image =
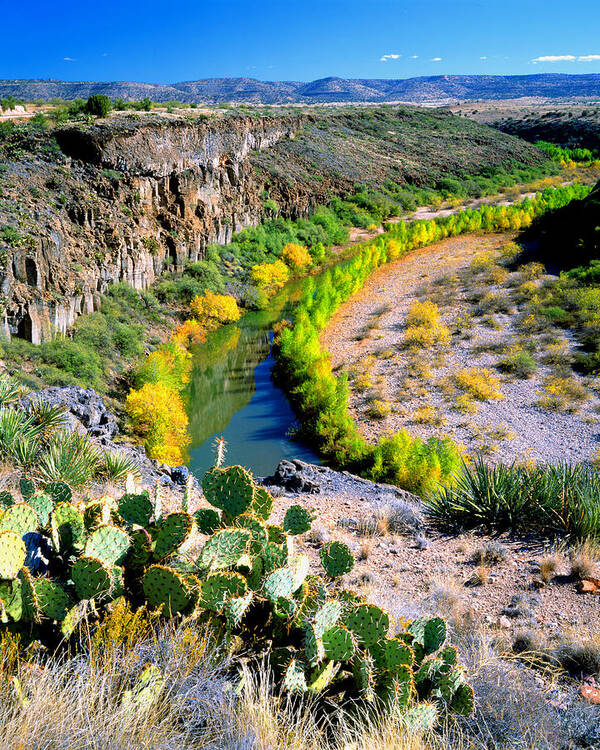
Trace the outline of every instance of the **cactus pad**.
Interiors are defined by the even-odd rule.
[[[317,694],[326,689],[332,682],[340,666],[331,661],[327,661],[316,668],[311,674],[308,683],[308,691],[312,693]]]
[[[22,618],[22,585],[19,579],[7,581],[0,581],[0,599],[4,604],[4,613],[14,621],[17,622]]]
[[[403,721],[409,729],[421,733],[430,731],[436,726],[438,718],[438,711],[436,705],[432,703],[418,703],[407,710],[403,717]]]
[[[111,576],[110,569],[99,559],[87,556],[81,556],[74,564],[71,571],[71,575],[75,588],[76,592],[80,599],[87,600],[103,596],[107,594],[111,587]]]
[[[28,505],[33,508],[37,515],[39,526],[44,527],[48,524],[54,505],[52,498],[47,493],[36,492],[27,501]]]
[[[61,481],[56,481],[49,484],[45,487],[45,492],[50,495],[53,500],[56,504],[61,503],[70,503],[72,499],[72,492],[69,486],[65,483]]]
[[[286,539],[286,535],[281,526],[275,525],[267,525],[268,537],[270,542],[280,545],[284,544]]]
[[[251,554],[262,554],[268,542],[268,533],[265,524],[260,521],[256,518],[248,514],[243,514],[234,519],[234,527],[245,528],[249,530],[251,534],[251,539],[249,549]]]
[[[33,579],[33,584],[36,596],[41,612],[50,619],[61,621],[65,618],[67,611],[71,605],[70,598],[65,590],[57,583],[46,578]]]
[[[5,530],[11,530],[17,532],[21,537],[25,534],[36,530],[38,526],[38,518],[35,510],[25,503],[18,503],[11,506],[4,511],[0,519],[0,531]]]
[[[22,496],[25,501],[34,494],[35,490],[35,485],[33,481],[25,475],[21,475],[19,483],[19,489]]]
[[[18,575],[21,581],[22,609],[23,619],[28,622],[37,622],[40,617],[41,611],[34,587],[34,580],[27,568],[23,568]]]
[[[26,558],[26,548],[20,534],[11,530],[0,531],[0,579],[9,580],[15,579],[23,566]]]
[[[233,466],[224,469],[219,467],[215,467],[206,473],[202,480],[202,489],[205,497],[210,504],[225,511],[229,516],[233,518],[246,512],[252,505],[254,498],[254,485],[250,475],[242,466]]]
[[[201,508],[194,513],[194,517],[200,533],[207,535],[211,534],[219,528],[221,524],[221,519],[219,513],[215,510],[211,508]]]
[[[0,510],[5,509],[10,506],[14,504],[14,499],[11,493],[7,491],[2,491],[0,494]]]
[[[199,603],[201,607],[218,612],[222,610],[225,605],[230,599],[244,597],[248,590],[246,579],[241,574],[234,572],[220,572],[208,576],[206,580],[202,582],[201,589],[201,593]]]
[[[143,578],[143,588],[150,607],[154,609],[161,608],[162,614],[168,616],[183,612],[189,607],[193,600],[192,593],[183,576],[171,568],[160,565],[152,565],[146,572]]]
[[[140,528],[132,530],[130,537],[130,546],[126,560],[127,566],[136,571],[144,568],[149,561],[152,555],[152,545],[151,538],[146,529]]]
[[[306,692],[307,688],[305,673],[304,668],[298,660],[292,659],[286,669],[283,678],[282,686],[285,691],[292,693],[302,693]]]
[[[310,530],[311,525],[315,518],[314,511],[309,510],[300,505],[291,505],[286,512],[283,523],[283,530],[292,535],[300,535]]]
[[[389,627],[389,614],[375,605],[367,604],[363,604],[350,611],[346,617],[345,623],[348,628],[353,632],[360,643],[368,648],[373,646],[384,639],[387,635]]]
[[[270,573],[264,581],[264,591],[267,598],[273,602],[277,602],[279,598],[290,599],[294,591],[294,576],[292,571],[287,568],[279,568]]]
[[[101,526],[90,534],[85,545],[84,552],[86,556],[98,558],[110,567],[114,565],[119,565],[124,561],[130,546],[130,541],[127,533],[123,530],[111,525]]]
[[[228,627],[233,628],[239,626],[244,616],[248,610],[253,600],[253,591],[248,591],[244,596],[231,598],[225,605],[223,610]]]
[[[304,638],[304,649],[307,661],[309,665],[314,666],[325,658],[325,651],[322,640],[316,631],[314,626],[310,623],[305,627]]]
[[[431,619],[425,618],[419,618],[414,620],[408,628],[408,632],[412,634],[415,641],[423,647],[425,654],[431,654],[441,648],[446,640],[447,628],[444,618],[436,617]]]
[[[67,502],[63,502],[56,505],[51,515],[51,524],[52,540],[56,550],[62,552],[68,550],[80,548],[84,538],[85,529],[83,516],[79,510],[73,505]]]
[[[263,555],[265,572],[269,572],[277,568],[285,566],[287,559],[287,551],[279,545],[272,542],[269,542],[266,546]]]
[[[385,639],[373,645],[370,649],[378,669],[396,672],[402,667],[412,665],[414,660],[414,655],[412,649],[403,640],[396,638],[391,639],[385,638]]]
[[[375,670],[372,658],[368,652],[359,652],[355,654],[352,664],[352,670],[355,682],[360,695],[367,701],[373,701],[375,697],[374,689],[375,675]]]
[[[173,554],[187,541],[191,534],[193,529],[193,520],[192,516],[185,512],[175,512],[165,516],[161,520],[155,540],[154,551],[156,559],[161,559]]]
[[[119,499],[118,506],[118,512],[125,522],[131,525],[148,526],[154,511],[154,507],[152,503],[148,491],[137,494],[126,493]]]
[[[336,625],[342,613],[342,607],[341,603],[333,599],[330,599],[323,604],[316,612],[313,620],[315,628],[318,634],[321,635]]]
[[[274,501],[273,497],[269,491],[262,487],[255,486],[254,491],[254,497],[251,506],[251,513],[263,521],[267,521],[269,518],[272,512]]]
[[[338,625],[324,632],[322,638],[323,644],[327,658],[336,661],[348,661],[353,657],[355,650],[355,646],[354,639],[350,631],[344,625]]]
[[[335,578],[339,577],[351,571],[354,566],[354,557],[349,547],[343,543],[336,540],[325,545],[320,552],[320,557],[323,567],[330,577]]]
[[[246,552],[251,538],[250,532],[246,529],[233,529],[228,528],[218,531],[208,539],[201,552],[197,563],[202,567],[210,567],[213,569],[225,568],[236,564]]]
[[[473,688],[467,683],[465,682],[458,687],[450,704],[451,709],[460,715],[465,716],[470,716],[474,711],[475,705]]]

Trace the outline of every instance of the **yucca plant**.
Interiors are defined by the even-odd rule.
[[[67,422],[67,413],[66,408],[63,404],[53,405],[38,397],[31,402],[27,407],[26,411],[28,415],[32,417],[35,425],[39,427],[44,439],[49,439],[53,433],[60,429],[64,428]]]
[[[106,452],[103,457],[103,463],[102,472],[110,481],[117,482],[124,481],[130,474],[137,478],[140,474],[139,466],[133,457],[125,454],[114,452]]]
[[[26,393],[26,388],[5,374],[0,374],[0,406],[16,402],[18,400]]]
[[[57,481],[63,481],[74,487],[78,487],[88,483],[102,468],[102,455],[98,447],[85,435],[76,432],[58,431],[50,440],[47,448],[40,457],[35,468],[35,474],[42,484]]]
[[[0,456],[6,459],[12,456],[16,440],[35,440],[39,438],[41,430],[35,423],[33,417],[18,409],[2,406],[0,409]]]

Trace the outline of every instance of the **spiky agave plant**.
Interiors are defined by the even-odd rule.
[[[0,374],[0,406],[2,406],[13,403],[20,399],[28,391],[24,386],[5,374]]]
[[[67,413],[66,408],[63,404],[52,405],[38,396],[29,403],[26,408],[26,413],[33,418],[34,424],[40,428],[43,438],[47,440],[58,430],[64,428],[67,423]]]
[[[75,432],[60,431],[52,436],[45,451],[41,454],[35,469],[36,476],[43,483],[48,483],[56,481],[64,481],[74,487],[78,487],[88,483],[102,468],[102,455],[96,444],[86,435]]]
[[[106,452],[103,457],[102,474],[109,480],[115,482],[124,482],[130,474],[134,479],[140,477],[140,472],[138,464],[133,457],[122,453],[114,452]]]

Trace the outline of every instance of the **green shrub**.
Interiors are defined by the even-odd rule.
[[[523,379],[532,377],[537,370],[537,364],[529,352],[517,347],[512,347],[507,355],[498,362],[497,367],[502,371]]]
[[[85,385],[94,387],[101,386],[102,370],[102,362],[100,357],[94,349],[80,342],[65,340],[58,340],[40,345],[39,350],[40,357],[45,364],[53,365],[65,371]]]
[[[89,97],[85,105],[85,111],[86,113],[96,117],[103,118],[107,116],[111,106],[109,98],[102,94],[94,94]]]

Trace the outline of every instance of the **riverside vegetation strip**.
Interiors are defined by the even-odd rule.
[[[490,232],[524,228],[530,225],[534,218],[590,193],[587,187],[576,185],[543,192],[535,197],[510,206],[484,206],[476,210],[468,210],[440,219],[388,225],[386,234],[366,244],[353,259],[327,272],[312,289],[308,289],[296,311],[292,327],[283,326],[275,342],[281,379],[300,418],[303,434],[311,439],[329,461],[379,481],[389,481],[419,492],[430,491],[456,474],[461,462],[460,451],[447,439],[430,438],[427,442],[411,438],[404,430],[372,446],[361,436],[348,411],[348,391],[347,376],[336,377],[333,373],[328,353],[322,350],[318,334],[339,305],[359,289],[371,272],[380,266],[414,249],[443,238],[469,232]]]

